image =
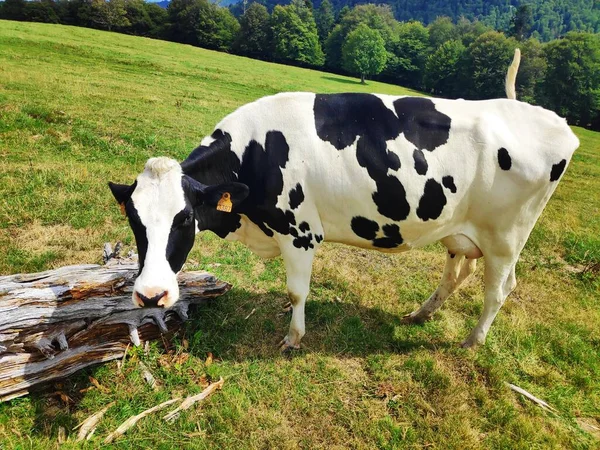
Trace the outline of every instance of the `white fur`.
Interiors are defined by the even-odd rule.
[[[171,269],[166,257],[166,251],[169,234],[174,216],[185,207],[184,193],[181,184],[182,171],[178,162],[172,159],[163,157],[149,159],[146,164],[144,172],[137,177],[137,186],[132,196],[133,203],[143,224],[145,225],[148,242],[148,247],[143,270],[135,282],[134,287],[133,299],[134,305],[138,303],[134,293],[138,292],[147,297],[151,297],[165,290],[169,294],[158,303],[168,308],[179,298],[179,289],[175,273]]]

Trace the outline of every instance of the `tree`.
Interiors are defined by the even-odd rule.
[[[28,1],[25,5],[24,16],[23,20],[35,22],[52,23],[61,23],[56,12],[56,4],[51,0],[42,0],[40,1]]]
[[[125,5],[126,15],[131,25],[124,31],[137,35],[144,36],[159,37],[162,33],[165,24],[167,19],[167,13],[164,9],[157,5],[152,3],[147,3],[142,0],[127,0]]]
[[[230,11],[206,0],[196,0],[196,6],[197,14],[195,28],[198,44],[203,47],[218,50],[225,51],[230,49],[240,29],[240,24]]]
[[[266,7],[253,1],[240,20],[240,30],[236,38],[234,45],[234,49],[237,53],[253,57],[263,58],[267,58],[269,53],[268,48],[269,44],[268,40],[269,24],[270,17]]]
[[[516,87],[518,99],[531,104],[539,104],[541,85],[544,81],[547,65],[546,59],[544,53],[544,48],[540,42],[534,38],[530,38],[523,42],[519,43],[522,55],[521,61],[518,73]]]
[[[530,5],[524,4],[518,7],[511,21],[511,24],[509,30],[509,35],[515,38],[521,42],[529,36],[533,21],[533,13]]]
[[[314,14],[320,41],[323,44],[329,35],[335,23],[335,17],[333,7],[330,0],[322,0],[322,1],[318,9]]]
[[[425,68],[424,83],[427,91],[433,94],[449,98],[453,98],[462,97],[465,90],[465,81],[462,72],[461,67],[466,49],[461,41],[457,40],[445,41],[428,59]]]
[[[384,41],[379,32],[370,28],[365,24],[360,24],[349,34],[342,50],[342,58],[345,69],[351,72],[360,74],[361,83],[365,85],[365,76],[370,75],[375,75],[381,72],[385,66],[387,58]]]
[[[193,45],[219,50],[229,50],[239,30],[240,25],[230,11],[206,0],[174,0],[168,5],[169,23],[169,36],[172,40]]]
[[[322,45],[324,44],[332,29],[335,24],[335,15],[333,11],[333,6],[329,0],[323,0],[319,6],[319,9],[314,13],[315,17],[315,21],[317,24],[317,30],[319,34],[319,39]]]
[[[455,27],[450,18],[446,16],[437,17],[428,27],[429,33],[429,43],[432,49],[434,50],[441,46],[442,44],[455,38],[457,34]]]
[[[25,0],[5,0],[2,5],[1,12],[1,18],[11,20],[25,20],[25,12],[26,4]]]
[[[551,109],[567,119],[571,123],[600,130],[600,37],[587,33],[570,32],[563,39],[550,42],[544,49],[548,64],[545,79],[542,86],[543,91],[542,105]]]
[[[126,16],[125,1],[123,0],[91,0],[92,15],[91,18],[93,23],[111,32],[115,27],[125,27],[130,25],[129,21]]]
[[[302,1],[298,0],[293,0],[291,4],[286,6],[277,5],[274,9],[271,18],[271,25],[273,40],[273,56],[277,59],[283,61],[293,61],[310,65],[321,66],[324,62],[324,56],[319,42],[316,25],[311,10],[306,7]]]
[[[378,31],[384,40],[385,45],[387,52],[392,52],[395,44],[398,40],[398,32],[400,24],[394,18],[391,8],[387,5],[366,4],[357,6],[350,11],[344,14],[327,39],[325,45],[327,57],[327,64],[329,67],[339,69],[343,67],[342,57],[342,48],[347,38],[348,34],[361,24],[365,24],[370,28]]]
[[[479,36],[468,48],[465,63],[465,68],[470,77],[470,88],[465,92],[469,98],[479,99],[500,98],[505,97],[504,82],[507,69],[512,60],[513,55],[516,44],[514,40],[506,38],[502,33],[494,31],[489,31]]]
[[[391,44],[391,51],[394,57],[389,61],[384,73],[387,78],[406,86],[408,86],[418,89],[422,88],[422,81],[424,69],[428,54],[429,40],[428,29],[423,26],[420,22],[410,22],[399,24],[395,41]]]

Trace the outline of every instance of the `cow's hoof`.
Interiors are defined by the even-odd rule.
[[[299,343],[291,343],[288,337],[286,336],[278,345],[280,352],[285,355],[289,355],[291,354],[295,351],[300,349],[301,348]]]
[[[470,336],[469,338],[468,338],[460,344],[461,349],[462,348],[475,350],[484,342],[479,342],[479,340]]]
[[[401,320],[402,325],[403,324],[416,324],[421,325],[430,320],[432,318],[430,317],[418,315],[413,315],[413,313],[409,313],[411,314],[406,314]]]

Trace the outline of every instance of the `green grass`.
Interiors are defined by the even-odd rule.
[[[282,260],[262,260],[240,245],[228,243],[208,233],[200,236],[186,266],[191,269],[207,268],[236,286],[229,294],[199,308],[183,331],[169,342],[152,345],[148,354],[133,348],[120,372],[113,362],[80,374],[29,396],[0,405],[0,449],[55,448],[60,426],[71,436],[64,448],[93,448],[124,419],[173,396],[200,392],[205,381],[225,377],[225,388],[203,404],[184,413],[172,426],[162,422],[159,414],[145,419],[110,448],[464,448],[599,448],[598,436],[579,427],[583,422],[600,426],[600,274],[589,268],[598,263],[600,248],[600,134],[575,128],[582,145],[530,238],[517,269],[519,284],[494,323],[485,346],[472,353],[456,346],[474,325],[482,307],[482,268],[425,326],[402,326],[399,317],[415,308],[436,288],[445,256],[439,244],[402,255],[388,255],[335,245],[324,245],[316,259],[307,314],[307,331],[303,350],[290,358],[280,356],[275,345],[286,333],[290,317],[278,315],[286,300]],[[181,159],[231,110],[259,97],[281,91],[304,90],[323,92],[360,91],[407,94],[407,89],[371,82],[366,87],[351,78],[251,60],[175,44],[72,27],[0,21],[0,247],[0,274],[36,271],[71,263],[100,262],[103,242],[121,240],[133,246],[133,238],[106,186],[106,181],[131,182],[149,156],[166,155]],[[115,402],[89,443],[80,446],[73,443],[73,426],[111,401]],[[507,389],[503,382],[513,382],[553,405],[560,413],[547,413]],[[158,392],[143,383],[138,361],[145,362],[159,382]],[[64,390],[74,401],[65,404],[52,393]],[[105,388],[80,391],[91,386],[90,374]],[[216,357],[211,365],[204,364],[209,351]]]

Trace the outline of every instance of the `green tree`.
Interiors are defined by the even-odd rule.
[[[391,8],[387,5],[366,4],[357,6],[343,16],[330,34],[325,44],[327,59],[327,66],[338,69],[343,67],[342,58],[342,48],[347,38],[348,34],[361,24],[365,24],[370,28],[378,31],[384,40],[387,52],[392,52],[395,44],[398,40],[398,32],[400,24],[394,18]]]
[[[456,28],[450,17],[442,16],[437,18],[428,26],[429,34],[429,44],[434,50],[441,46],[442,44],[455,38],[457,34]]]
[[[238,53],[249,56],[254,57],[264,58],[268,57],[269,51],[268,32],[269,34],[269,21],[270,17],[267,8],[259,3],[253,2],[247,9],[243,16],[240,19],[240,30],[234,44],[234,50]]]
[[[335,23],[335,19],[334,10],[330,0],[322,0],[321,4],[317,10],[314,14],[320,41],[323,44],[327,38],[333,27]]]
[[[14,20],[25,20],[25,12],[26,4],[25,0],[5,0],[2,5],[1,12],[1,18],[5,19]]]
[[[51,0],[43,0],[39,1],[29,1],[25,3],[24,20],[33,22],[56,23],[61,23],[56,12],[56,4]]]
[[[449,98],[453,98],[462,97],[465,90],[465,80],[461,68],[466,49],[460,40],[452,40],[445,42],[428,58],[425,69],[424,83],[427,91],[433,94]]]
[[[196,8],[197,14],[195,28],[198,44],[199,46],[211,49],[225,51],[230,49],[240,29],[240,24],[230,11],[206,0],[196,0]]]
[[[494,31],[489,31],[479,36],[468,48],[466,57],[465,68],[470,77],[470,89],[466,92],[470,98],[479,99],[500,98],[505,97],[504,81],[507,69],[512,60],[513,55],[516,44],[514,40],[506,38],[504,34]]]
[[[533,21],[533,13],[530,5],[524,4],[518,7],[511,21],[509,31],[509,35],[515,38],[520,41],[522,41],[527,38],[530,34],[531,29]]]
[[[587,33],[570,32],[563,39],[550,42],[545,49],[548,66],[542,88],[542,105],[548,107],[567,119],[571,123],[600,130],[600,36]]]
[[[115,28],[122,28],[130,25],[126,15],[125,0],[91,0],[91,6],[92,14],[91,19],[93,23],[103,29],[111,31]]]
[[[543,46],[537,39],[530,38],[523,42],[519,43],[522,55],[521,61],[517,77],[516,87],[518,99],[528,103],[535,104],[539,103],[541,85],[544,81],[547,65]]]
[[[351,72],[360,74],[361,84],[365,84],[365,76],[370,75],[375,75],[381,72],[385,66],[387,58],[384,41],[379,32],[370,28],[365,24],[361,22],[353,31],[348,34],[347,39],[342,50],[342,58],[345,69]]]
[[[429,41],[428,29],[423,26],[420,22],[409,22],[398,25],[396,37],[391,46],[391,51],[394,55],[390,59],[384,73],[389,78],[398,83],[418,89],[422,88],[423,74],[428,55]]]
[[[231,47],[240,27],[239,23],[230,11],[206,0],[173,0],[169,5],[168,10],[170,26],[168,36],[173,40],[180,42],[217,50],[227,50]]]
[[[142,0],[127,0],[125,4],[126,16],[130,23],[130,27],[127,27],[126,32],[142,36],[159,37],[162,33],[165,24],[167,20],[167,11],[154,3],[147,3]]]
[[[271,27],[273,39],[273,56],[277,59],[283,61],[293,61],[310,65],[321,66],[324,62],[324,56],[319,41],[316,25],[310,9],[306,7],[302,1],[298,0],[293,0],[291,4],[286,6],[276,5],[271,16]]]

